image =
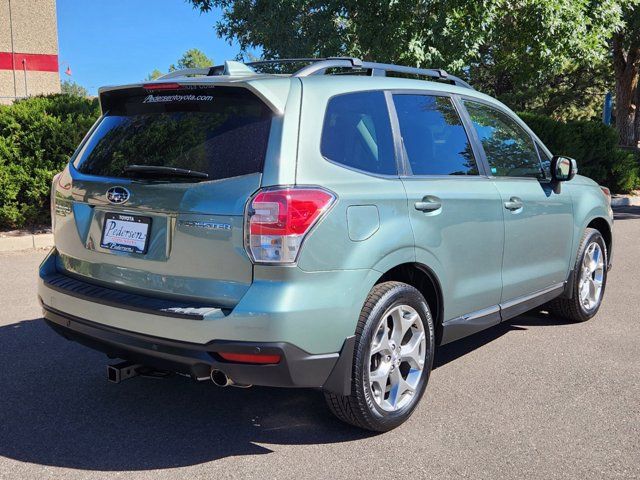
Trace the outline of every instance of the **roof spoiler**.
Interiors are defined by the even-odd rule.
[[[167,82],[157,81],[115,86],[99,87],[98,94],[102,113],[109,111],[111,100],[115,97],[125,96],[129,93],[138,95],[143,94],[146,89],[151,95],[154,85],[160,86],[159,91],[152,94],[166,94],[172,90],[179,90],[184,87],[192,89],[200,87],[205,88],[243,88],[251,92],[269,107],[276,115],[283,114],[288,97],[291,82],[266,82],[254,76],[243,81],[225,81],[213,82],[209,80],[205,82],[196,77],[192,78],[186,77],[176,78]],[[163,92],[162,85],[173,86]]]

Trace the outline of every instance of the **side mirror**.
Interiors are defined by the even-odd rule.
[[[554,156],[551,161],[551,175],[554,182],[568,181],[574,178],[578,171],[577,164],[575,160],[571,158],[562,156]]]

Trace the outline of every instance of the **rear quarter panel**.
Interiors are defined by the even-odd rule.
[[[321,155],[320,146],[325,111],[328,100],[333,96],[349,92],[373,90],[381,88],[378,81],[360,81],[355,84],[337,77],[328,82],[324,79],[304,78],[303,87],[296,181],[297,185],[320,185],[333,191],[337,196],[337,200],[326,216],[307,237],[298,264],[301,269],[308,271],[362,269],[374,269],[382,273],[398,264],[415,260],[414,241],[407,209],[406,192],[398,176],[374,176],[332,163]]]

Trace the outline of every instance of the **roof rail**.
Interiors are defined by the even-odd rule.
[[[167,79],[193,75],[213,76],[234,74],[235,75],[241,73],[247,74],[256,73],[252,67],[256,66],[301,63],[309,63],[325,61],[325,58],[287,58],[285,59],[261,60],[245,63],[234,61],[227,61],[222,65],[200,68],[190,68],[173,71],[161,76],[157,79]]]
[[[343,68],[361,70],[368,70],[371,76],[386,76],[387,72],[401,73],[420,76],[424,76],[453,83],[455,85],[466,88],[473,89],[468,83],[458,77],[448,74],[445,70],[439,69],[424,69],[412,67],[363,61],[357,58],[347,57],[334,57],[318,61],[311,64],[294,73],[293,76],[298,77],[304,77],[312,75],[323,74],[330,68]]]
[[[291,75],[294,77],[303,77],[326,74],[327,70],[333,68],[342,68],[367,71],[372,76],[385,76],[389,72],[400,73],[427,77],[448,82],[461,87],[472,89],[471,85],[458,77],[449,74],[443,69],[424,69],[412,67],[363,61],[353,57],[330,57],[326,58],[292,58],[269,60],[262,60],[244,63],[227,60],[224,64],[205,68],[193,68],[174,71],[160,77],[159,79],[167,79],[191,75],[217,76],[222,75],[247,75],[255,72],[252,67],[256,66],[298,63],[310,63]]]
[[[327,58],[285,58],[283,59],[263,60],[259,60],[246,63],[244,65],[253,66],[257,66],[277,64],[303,63],[313,63],[323,61]]]
[[[214,76],[221,75],[231,75],[235,76],[250,75],[254,75],[257,73],[249,66],[251,65],[236,61],[225,61],[223,65],[201,68],[190,68],[173,71],[158,78],[163,80],[180,77],[192,75]]]

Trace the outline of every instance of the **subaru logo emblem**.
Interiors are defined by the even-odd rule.
[[[125,188],[120,186],[116,186],[108,189],[106,193],[106,197],[109,202],[113,204],[122,204],[128,201],[130,196],[130,192]]]

